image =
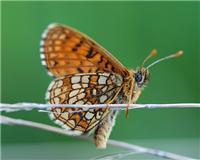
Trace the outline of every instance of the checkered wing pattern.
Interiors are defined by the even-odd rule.
[[[46,30],[43,34],[41,43],[40,48],[42,63],[46,67],[50,74],[56,77],[60,77],[69,74],[85,73],[106,72],[111,72],[119,74],[123,76],[128,73],[127,69],[115,58],[106,50],[96,42],[86,35],[70,27],[62,25],[56,24],[51,24]]]
[[[67,75],[56,79],[51,83],[48,89],[46,97],[49,103],[54,104],[93,104],[112,103],[121,90],[123,81],[123,78],[118,74],[102,72],[95,73],[87,73]],[[79,135],[82,134],[87,133],[98,126],[101,122],[108,114],[110,110],[109,108],[99,108],[83,110],[82,108],[65,108],[55,107],[51,109],[50,115],[58,124],[67,129],[68,133],[75,135]]]

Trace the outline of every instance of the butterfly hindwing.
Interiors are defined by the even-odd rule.
[[[50,85],[47,92],[46,98],[50,104],[98,104],[111,103],[116,97],[121,90],[123,80],[121,76],[117,74],[102,72],[98,72],[96,73],[89,73],[68,75],[55,79]],[[109,108],[99,108],[83,110],[82,108],[65,108],[55,107],[51,109],[50,116],[59,124],[63,127],[67,129],[70,134],[77,135],[87,133],[97,126],[104,118],[109,112]]]

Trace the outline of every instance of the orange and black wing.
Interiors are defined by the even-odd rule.
[[[47,92],[46,97],[49,103],[54,104],[104,104],[115,102],[120,91],[122,90],[123,80],[121,76],[117,74],[101,72],[96,73],[91,73],[77,74],[69,75],[55,79],[50,85]],[[101,108],[89,109],[83,110],[83,108],[67,108],[57,107],[51,108],[50,117],[54,119],[56,123],[67,129],[68,134],[78,135],[82,134],[87,133],[96,127],[104,118],[110,112],[109,108]]]
[[[46,66],[50,74],[56,77],[59,77],[70,74],[83,73],[108,72],[111,72],[119,74],[123,76],[128,73],[127,69],[115,58],[106,50],[101,46],[93,40],[86,35],[68,26],[57,24],[51,24],[45,31],[42,36],[41,46],[40,50],[41,54],[42,64]]]

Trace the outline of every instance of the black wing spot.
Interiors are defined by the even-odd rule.
[[[109,63],[110,64],[108,60],[105,65],[105,68],[108,68]]]
[[[72,51],[75,52],[77,51],[77,48],[72,48]]]
[[[98,61],[99,64],[103,62],[104,60],[103,56],[101,56],[99,63]]]
[[[115,67],[112,66],[111,70],[114,72],[115,72]]]
[[[94,56],[93,52],[93,48],[91,47],[86,56],[88,58],[92,58]]]
[[[58,61],[54,60],[56,61],[52,61],[54,62],[53,66],[57,66],[59,64]]]
[[[81,41],[77,44],[76,45],[77,48],[81,47],[82,43],[83,45],[83,40],[79,40]]]
[[[79,67],[76,69],[81,73],[83,73],[83,70]]]

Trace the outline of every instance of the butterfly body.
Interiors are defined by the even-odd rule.
[[[70,27],[57,24],[53,24],[48,27],[42,36],[41,47],[41,55],[42,63],[47,69],[49,74],[56,78],[50,84],[46,94],[47,103],[55,104],[55,107],[51,108],[50,116],[53,120],[64,128],[65,128],[67,133],[74,135],[88,134],[95,130],[94,137],[96,146],[100,148],[105,148],[107,140],[114,125],[116,116],[118,112],[109,108],[95,108],[84,110],[81,108],[66,108],[56,107],[56,104],[95,104],[128,103],[128,104],[136,102],[141,92],[143,86],[147,81],[148,71],[142,68],[137,71],[129,70],[125,67],[105,49],[86,35]]]

